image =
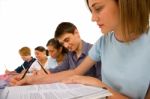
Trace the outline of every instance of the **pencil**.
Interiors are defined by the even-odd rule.
[[[47,72],[39,61],[37,61],[41,67],[43,71],[47,74],[49,73]]]
[[[21,78],[21,80],[25,77],[30,67],[30,65],[26,70]]]

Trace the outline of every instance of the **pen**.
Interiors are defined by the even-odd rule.
[[[43,71],[47,74],[49,73],[43,68],[42,64],[38,61],[37,61],[41,67]]]
[[[21,80],[25,77],[30,67],[30,65],[26,70],[22,77],[21,76]]]

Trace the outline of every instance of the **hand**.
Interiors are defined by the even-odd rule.
[[[93,77],[86,76],[82,76],[74,75],[76,76],[72,76],[68,78],[63,80],[62,82],[65,83],[75,83],[87,85],[94,86],[98,87],[107,88],[107,90],[109,90],[113,95],[107,98],[110,99],[128,99],[130,98],[126,96],[119,93],[112,89],[108,86],[100,81],[100,80]]]
[[[15,71],[10,71],[6,69],[5,72],[6,75],[16,75],[19,74]]]
[[[26,75],[22,80],[22,76],[25,75],[21,73],[21,74],[16,75],[11,77],[9,81],[9,85],[11,86],[24,85],[29,85],[32,81],[32,79],[31,75]],[[34,78],[34,77],[33,76],[33,78]]]
[[[16,85],[17,82],[21,79],[22,75],[23,74],[17,74],[19,75],[12,76],[9,81],[9,85],[12,86]]]
[[[65,83],[75,83],[87,85],[93,86],[97,86],[100,87],[98,86],[102,87],[105,85],[100,81],[100,80],[93,77],[86,76],[82,76],[74,75],[76,76],[72,76],[68,78],[63,80],[62,82]]]

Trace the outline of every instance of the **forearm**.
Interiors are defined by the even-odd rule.
[[[67,70],[69,71],[65,71],[56,73],[51,73],[47,75],[42,75],[40,76],[38,75],[34,77],[30,77],[33,79],[27,81],[29,82],[27,83],[32,84],[40,84],[53,83],[58,82],[64,79],[73,75],[75,75],[75,74],[74,70]]]
[[[38,78],[33,81],[34,85],[36,83],[52,83],[60,81],[74,75],[82,75],[86,72],[92,67],[95,62],[92,60],[90,59],[92,58],[86,57],[86,59],[78,66],[76,66],[78,67],[72,70],[68,70],[56,73],[53,73],[46,76],[42,78],[43,77],[36,77]]]

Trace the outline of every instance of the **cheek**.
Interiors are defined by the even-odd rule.
[[[36,58],[40,59],[41,56],[40,55],[36,55]]]
[[[118,27],[120,18],[119,17],[119,13],[117,9],[115,9],[111,11],[112,12],[108,14],[108,20],[110,23],[111,28],[114,29],[117,27]]]
[[[104,30],[105,33],[107,33],[111,31],[115,31],[114,30],[119,24],[119,18],[117,14],[115,13],[117,12],[108,13],[104,13],[106,12],[102,13],[101,19],[103,20],[105,26],[103,30]]]

